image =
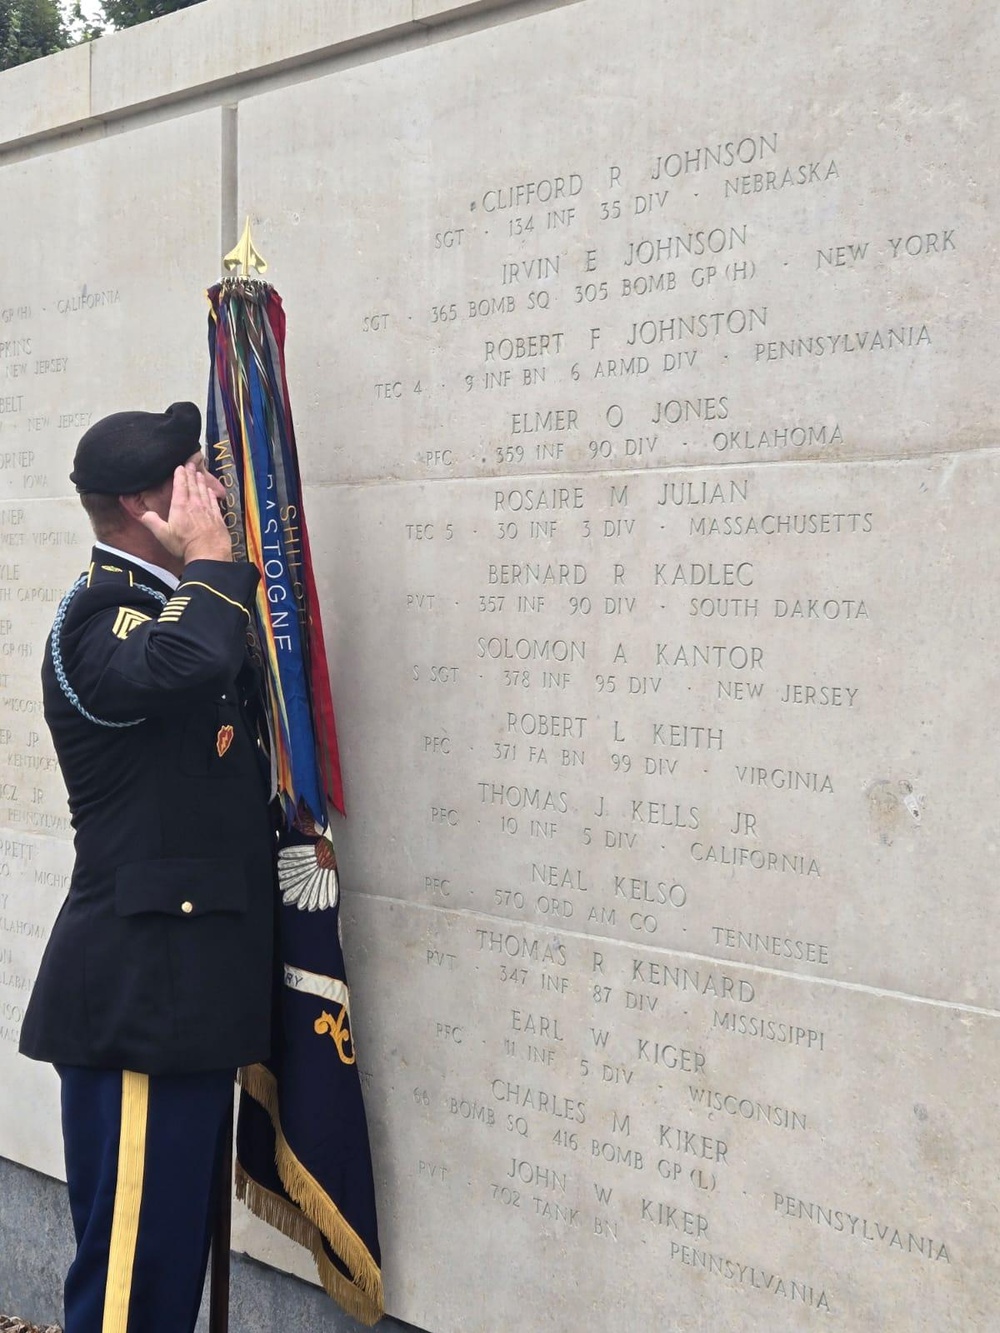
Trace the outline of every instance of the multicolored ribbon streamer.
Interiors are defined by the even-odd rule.
[[[380,1318],[384,1308],[371,1156],[351,1021],[350,997],[340,939],[337,863],[329,833],[329,808],[345,812],[330,684],[306,523],[284,362],[285,318],[280,296],[266,283],[234,277],[210,289],[209,345],[212,361],[205,435],[209,468],[226,486],[225,512],[237,557],[252,561],[261,573],[251,644],[262,665],[264,715],[282,827],[277,858],[279,941],[283,973],[272,1055],[268,1062],[240,1070],[242,1093],[237,1134],[237,1192],[253,1212],[311,1250],[326,1291],[351,1315],[370,1326]]]
[[[320,830],[326,825],[328,806],[344,813],[344,797],[327,661],[305,517],[284,362],[285,318],[280,295],[262,282],[230,279],[210,289],[209,347],[213,366],[205,431],[210,468],[227,486],[227,520],[232,526],[236,554],[255,563],[262,575],[256,602],[257,633],[264,669],[279,794],[288,826],[299,827],[303,819]]]

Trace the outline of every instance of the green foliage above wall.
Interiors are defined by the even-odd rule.
[[[7,69],[59,50],[68,44],[68,36],[57,0],[0,0],[0,69]]]
[[[119,29],[133,26],[151,19],[161,17],[169,13],[189,7],[202,0],[101,0],[101,8],[109,25]]]
[[[90,40],[109,30],[127,28],[190,6],[202,0],[102,0],[86,7],[78,0],[7,0],[0,0],[0,71],[52,53],[83,40]]]

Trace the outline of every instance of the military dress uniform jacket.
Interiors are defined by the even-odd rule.
[[[69,795],[77,854],[70,889],[53,928],[23,1023],[21,1052],[50,1063],[160,1074],[189,1073],[251,1064],[269,1055],[273,965],[274,843],[265,778],[237,684],[246,653],[246,630],[259,574],[249,564],[202,560],[189,563],[174,593],[146,570],[96,549],[89,579],[71,598],[60,631],[49,638],[42,672],[44,709]],[[62,683],[53,652],[53,636],[61,662]]]

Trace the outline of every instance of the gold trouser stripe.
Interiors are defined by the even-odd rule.
[[[144,1173],[149,1091],[149,1075],[123,1070],[121,1117],[116,1190],[111,1233],[102,1333],[127,1333],[133,1271],[137,1243]]]

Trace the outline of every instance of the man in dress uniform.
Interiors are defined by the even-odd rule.
[[[89,569],[59,607],[42,671],[44,709],[69,795],[77,855],[70,888],[52,931],[22,1028],[21,1051],[58,1069],[70,1204],[78,1249],[65,1284],[66,1333],[188,1333],[195,1325],[204,1280],[224,1129],[231,1112],[235,1069],[269,1055],[273,964],[273,846],[266,777],[245,711],[247,629],[259,574],[252,565],[235,562],[219,503],[222,488],[203,468],[198,407],[178,402],[162,413],[122,412],[95,423],[79,442],[72,477],[98,537]]]

